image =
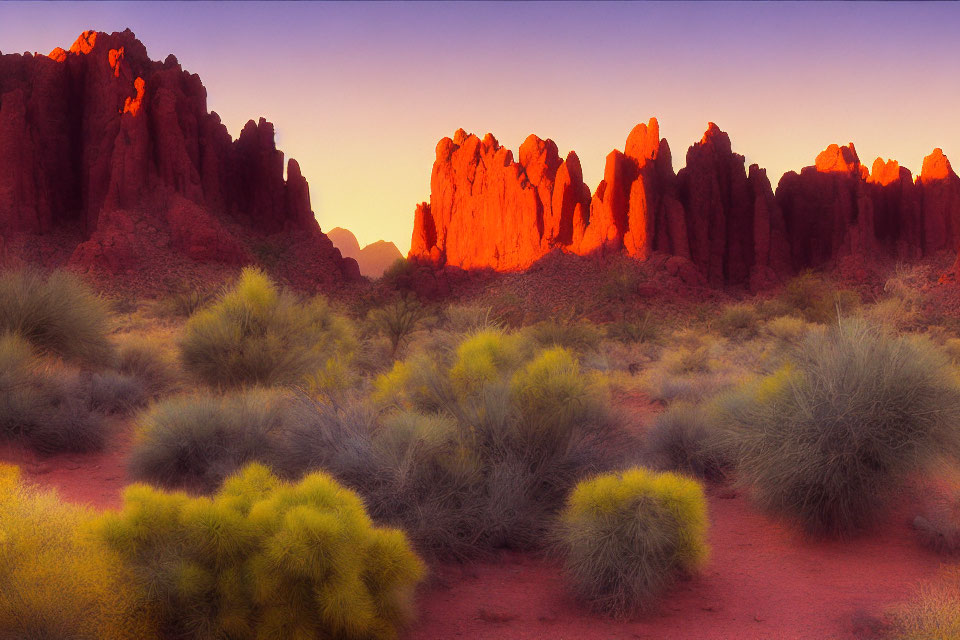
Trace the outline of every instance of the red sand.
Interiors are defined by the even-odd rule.
[[[917,581],[933,576],[943,559],[919,546],[909,523],[916,511],[904,504],[877,533],[847,542],[811,542],[753,510],[747,499],[722,489],[709,492],[712,558],[703,574],[680,584],[663,599],[658,609],[625,621],[613,621],[587,612],[566,593],[559,568],[551,561],[506,553],[499,562],[439,568],[433,586],[421,597],[419,621],[409,636],[410,640],[449,638],[532,640],[691,639],[701,640],[870,638],[869,628],[890,605],[908,598]]]
[[[811,542],[754,510],[745,497],[722,488],[709,490],[712,559],[701,576],[682,582],[664,598],[658,609],[625,621],[613,621],[587,612],[567,594],[556,563],[529,555],[505,553],[495,562],[440,566],[419,597],[419,620],[406,636],[407,640],[432,640],[452,638],[530,640],[690,639],[705,640],[758,639],[773,640],[873,638],[868,627],[891,605],[908,597],[916,581],[933,576],[943,559],[919,546],[909,522],[917,512],[916,500],[906,499],[877,532],[848,542]],[[56,487],[65,499],[102,508],[117,508],[122,487],[129,483],[124,467],[130,436],[120,436],[106,453],[90,455],[69,454],[42,459],[11,445],[0,446],[0,460],[21,465],[26,478],[38,484]]]
[[[19,465],[23,478],[38,485],[55,488],[62,497],[71,502],[90,505],[97,508],[117,508],[121,505],[123,488],[131,482],[126,473],[126,460],[131,444],[131,435],[119,426],[116,434],[111,437],[109,448],[103,452],[92,454],[62,454],[46,457],[39,456],[17,445],[0,442],[0,462]]]

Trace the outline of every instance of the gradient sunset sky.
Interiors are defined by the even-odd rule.
[[[185,69],[200,75],[208,91],[208,108],[217,111],[234,137],[248,119],[264,116],[276,124],[278,146],[299,161],[311,188],[312,204],[323,229],[346,226],[365,244],[378,239],[393,240],[404,253],[409,247],[415,204],[429,198],[429,180],[436,142],[461,127],[481,135],[489,131],[514,152],[529,132],[556,140],[562,154],[576,149],[591,189],[601,180],[606,153],[622,146],[632,126],[656,115],[680,170],[687,147],[699,139],[711,120],[731,135],[734,150],[767,168],[774,186],[783,172],[807,165],[830,143],[855,142],[861,160],[869,165],[877,155],[895,159],[918,174],[924,156],[937,146],[960,165],[960,4],[952,3],[455,3],[41,3],[0,3],[0,52],[9,53],[68,47],[83,30],[119,31],[131,27],[155,60],[174,52]]]

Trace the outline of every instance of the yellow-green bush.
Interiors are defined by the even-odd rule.
[[[524,548],[541,546],[546,528],[572,486],[586,475],[613,469],[633,446],[611,409],[606,387],[594,376],[582,372],[575,354],[561,347],[537,350],[526,335],[486,330],[465,339],[449,358],[419,355],[398,364],[374,384],[377,402],[403,412],[390,418],[372,435],[376,453],[369,465],[369,472],[354,485],[367,501],[373,515],[409,530],[420,549],[441,555],[466,556],[501,546]]]
[[[139,484],[126,489],[122,511],[103,515],[96,527],[102,537],[136,572],[139,585],[156,609],[162,631],[170,637],[204,640],[211,639],[312,638],[376,639],[396,637],[398,629],[412,618],[412,591],[425,572],[422,563],[410,549],[403,531],[374,527],[358,497],[324,473],[313,473],[296,484],[282,483],[264,467],[254,464],[228,479],[212,498],[192,498],[182,493],[167,493]]]
[[[109,360],[112,349],[107,337],[109,326],[108,304],[74,275],[59,270],[45,276],[38,271],[27,270],[0,273],[0,334],[16,333],[33,345],[38,351],[54,354],[68,360],[91,364],[103,364]]]
[[[557,534],[566,572],[576,595],[594,608],[613,615],[623,615],[647,605],[681,574],[694,572],[705,563],[707,556],[706,532],[708,525],[706,503],[701,486],[694,480],[672,473],[656,473],[640,468],[634,468],[623,472],[604,475],[580,482],[571,494],[561,515]]]
[[[306,303],[300,303],[292,294],[278,289],[263,272],[247,267],[235,287],[225,292],[215,303],[191,316],[180,344],[181,357],[187,370],[212,386],[231,387],[249,384],[271,385],[296,384],[323,370],[336,355],[342,358],[356,347],[350,322],[335,313],[325,299],[318,297]]]
[[[0,640],[40,639],[59,640],[145,640],[157,637],[150,612],[134,582],[131,570],[88,529],[95,514],[86,509],[65,504],[52,492],[39,492],[20,483],[16,467],[0,466]]]
[[[960,637],[960,568],[953,567],[945,570],[933,581],[920,587],[917,594],[907,603],[896,608],[892,613],[892,629],[887,637],[891,640],[952,640]]]

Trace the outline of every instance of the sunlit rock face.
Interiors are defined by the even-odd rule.
[[[431,199],[417,206],[410,258],[423,263],[467,269],[523,270],[554,249],[580,255],[624,254],[645,261],[655,253],[666,254],[693,266],[703,280],[714,286],[740,285],[763,290],[804,268],[830,266],[844,260],[867,262],[886,257],[909,261],[943,250],[956,251],[960,244],[960,181],[939,148],[927,158],[918,180],[895,161],[877,158],[871,170],[861,163],[853,144],[831,145],[817,156],[813,165],[783,175],[775,194],[764,169],[755,164],[746,169],[744,157],[734,152],[728,135],[710,122],[702,139],[687,150],[685,167],[674,175],[668,142],[660,137],[656,118],[631,130],[624,147],[607,155],[603,179],[591,195],[583,181],[578,157],[572,151],[562,161],[553,141],[531,136],[521,145],[519,162],[489,134],[482,140],[461,130],[439,143],[431,178]]]
[[[431,179],[431,200],[417,207],[410,257],[418,261],[467,269],[486,268],[503,271],[524,269],[554,249],[581,255],[625,254],[643,261],[660,252],[691,263],[713,285],[774,283],[791,269],[783,219],[764,171],[755,166],[746,171],[743,157],[732,152],[728,136],[711,123],[702,140],[687,151],[687,167],[677,175],[673,170],[670,146],[660,137],[657,119],[637,125],[628,136],[623,150],[613,150],[607,157],[603,179],[592,194],[583,182],[579,159],[572,150],[561,162],[555,143],[530,135],[521,147],[519,163],[489,133],[483,141],[462,131],[439,142]]]
[[[319,228],[311,210],[308,186],[295,160],[288,161],[284,180],[284,154],[275,147],[273,125],[262,119],[248,122],[237,141],[233,141],[216,113],[207,110],[205,89],[199,77],[184,70],[172,54],[162,62],[153,61],[130,30],[120,33],[84,32],[68,50],[57,48],[48,55],[0,55],[0,233],[47,234],[64,227],[78,227],[85,239],[74,254],[73,262],[93,268],[126,269],[137,267],[142,228],[160,232],[169,250],[199,261],[243,263],[252,261],[250,238],[272,234],[296,234],[301,247],[307,237],[314,248],[304,253],[323,267],[314,269],[320,278],[331,282],[358,277],[355,261],[344,261]]]

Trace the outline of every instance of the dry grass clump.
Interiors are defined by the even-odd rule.
[[[706,502],[701,486],[693,480],[671,473],[654,473],[641,468],[634,468],[623,472],[599,476],[579,483],[568,499],[559,521],[557,536],[567,575],[577,596],[597,610],[616,616],[622,616],[647,606],[677,579],[678,574],[694,572],[705,563],[708,552],[706,544],[707,516]]]
[[[742,358],[733,357],[724,341],[707,334],[700,334],[690,331],[683,331],[672,335],[669,345],[662,349],[659,359],[644,370],[642,376],[642,386],[652,398],[666,402],[681,401],[698,401],[710,396],[736,383],[744,374]]]
[[[960,456],[960,388],[948,361],[926,339],[894,336],[859,319],[845,320],[828,331],[809,334],[791,365],[722,397],[714,414],[723,433],[724,445],[735,459],[740,480],[752,488],[760,506],[798,522],[809,533],[845,536],[872,523],[907,477],[943,455]]]
[[[95,514],[84,508],[65,504],[52,492],[41,492],[21,484],[16,467],[0,466],[0,640],[124,640],[157,638],[149,610],[143,602],[143,594],[135,587],[133,572],[86,530]]]
[[[493,311],[490,307],[474,303],[470,304],[452,304],[445,307],[442,314],[444,327],[455,334],[468,334],[480,331],[497,329],[501,326],[494,316]]]
[[[138,587],[149,597],[164,637],[203,640],[226,638],[332,638],[377,640],[397,637],[398,630],[412,618],[413,591],[425,572],[421,561],[411,550],[403,531],[374,527],[359,497],[322,472],[308,475],[295,484],[282,483],[264,466],[253,464],[228,479],[213,497],[192,498],[183,493],[167,493],[139,484],[126,489],[122,511],[103,514],[96,528],[104,540],[135,572]]]
[[[953,567],[942,571],[936,580],[921,587],[913,599],[892,612],[892,629],[887,637],[891,640],[948,640],[960,637],[960,568]]]
[[[288,396],[280,392],[266,389],[252,389],[219,396],[204,394],[177,396],[156,403],[136,419],[136,440],[129,464],[133,477],[167,487],[185,487],[208,490],[215,488],[228,476],[248,462],[270,460],[277,432],[291,419]]]
[[[817,326],[800,318],[792,316],[777,316],[764,323],[760,328],[761,337],[771,340],[776,346],[788,348],[796,348],[801,344],[807,333]]]
[[[162,344],[155,340],[129,339],[117,346],[114,368],[118,373],[136,380],[142,385],[144,394],[151,399],[156,399],[178,387],[180,375],[176,363]]]
[[[59,356],[67,360],[90,364],[103,364],[109,361],[112,349],[107,337],[109,326],[108,305],[74,275],[59,270],[46,275],[34,270],[3,272],[0,276],[0,334],[16,333],[26,340],[38,351]]]
[[[40,453],[55,453],[63,451],[83,452],[102,449],[106,435],[105,413],[119,412],[137,399],[139,390],[132,382],[109,374],[96,374],[85,376],[66,370],[55,362],[46,362],[36,356],[31,345],[17,335],[8,334],[0,336],[0,438],[11,439],[23,442]]]
[[[822,278],[808,271],[790,280],[776,298],[763,305],[768,315],[796,315],[810,322],[829,324],[835,323],[838,317],[848,316],[860,306],[860,295],[855,291],[839,289]]]
[[[665,411],[657,415],[652,427],[645,437],[645,449],[652,462],[661,468],[673,470],[708,480],[722,480],[733,465],[718,443],[716,433],[706,406],[681,402],[672,405]]]
[[[236,285],[223,293],[215,303],[193,315],[187,323],[180,347],[181,355],[185,368],[212,387],[235,387],[249,384],[270,385],[296,384],[324,369],[331,360],[353,351],[354,343],[352,328],[346,319],[334,313],[325,299],[319,297],[302,304],[290,293],[280,291],[261,270],[246,268]]]
[[[558,346],[581,353],[595,350],[599,345],[603,337],[603,332],[596,325],[584,320],[570,322],[550,320],[552,321],[543,321],[526,327],[524,331],[530,336],[533,341],[542,347]]]
[[[727,306],[722,310],[712,324],[713,328],[724,337],[735,340],[744,340],[752,338],[758,334],[760,323],[760,315],[754,306],[747,304],[736,304]]]
[[[157,302],[157,309],[160,315],[186,318],[191,316],[210,304],[216,299],[216,290],[206,287],[194,285],[188,282],[181,282],[171,286],[171,291]]]
[[[652,343],[658,341],[663,334],[663,330],[659,322],[654,318],[652,313],[648,311],[641,318],[634,320],[623,320],[610,323],[605,326],[606,336],[610,339],[630,343]]]

